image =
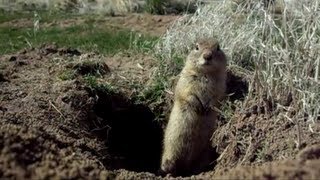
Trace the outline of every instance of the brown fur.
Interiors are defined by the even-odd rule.
[[[174,104],[170,116],[168,124],[165,131],[163,152],[161,166],[161,171],[167,174],[180,175],[193,173],[209,165],[210,161],[208,157],[211,146],[210,139],[216,127],[217,113],[214,109],[218,107],[225,94],[226,84],[226,58],[224,53],[220,50],[218,42],[214,39],[208,39],[206,40],[199,40],[195,49],[188,55],[185,66],[180,74],[180,78],[177,83],[175,91]]]

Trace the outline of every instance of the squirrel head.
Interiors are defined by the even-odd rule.
[[[194,68],[194,67],[201,71],[208,72],[213,72],[225,69],[227,61],[224,53],[220,48],[220,46],[217,40],[212,38],[207,38],[209,39],[199,39],[195,45],[193,49],[188,56],[186,64]]]

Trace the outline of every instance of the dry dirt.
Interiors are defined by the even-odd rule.
[[[165,33],[168,28],[176,19],[181,17],[182,16],[172,15],[160,15],[140,14],[132,14],[134,15],[126,16],[122,16],[111,18],[107,18],[101,19],[102,24],[119,28],[128,28],[134,31],[138,31],[144,33],[146,33],[152,35],[160,35],[164,33]]]
[[[135,88],[134,84],[147,84],[154,72],[156,63],[152,57],[142,54],[122,53],[107,57],[97,54],[80,52],[76,49],[55,47],[55,45],[46,45],[33,49],[26,49],[16,53],[0,56],[0,177],[7,179],[47,179],[51,178],[72,179],[174,179],[170,176],[162,177],[157,175],[161,152],[162,127],[164,123],[155,121],[155,114],[145,103],[135,103],[132,99],[141,89]],[[232,119],[221,118],[221,122],[213,138],[214,145],[219,155],[214,163],[212,170],[188,177],[176,177],[178,179],[317,179],[320,175],[320,135],[309,131],[306,122],[299,125],[276,116],[276,112],[272,112],[274,105],[267,100],[263,103],[249,102],[253,106],[245,110],[234,108],[234,115]],[[116,87],[118,91],[107,91],[99,89],[92,89],[88,84],[85,78],[89,72],[76,65],[83,60],[92,60],[101,62],[100,71],[102,77],[98,80]],[[236,93],[230,98],[232,103],[243,99],[243,94],[247,92],[246,78],[229,73],[228,93]],[[134,15],[128,18],[134,24],[144,18],[159,22],[158,17]],[[135,30],[159,34],[165,32],[160,27],[157,33],[151,28],[139,27]],[[67,79],[60,78],[63,73],[70,69],[76,71],[73,78]],[[128,21],[110,18],[109,23],[119,21],[118,27],[127,26]],[[296,140],[300,134],[300,147],[296,148]],[[261,104],[268,104],[269,108],[262,110]],[[170,24],[166,22],[162,27],[166,27]],[[298,134],[297,126],[302,133]]]
[[[67,19],[53,20],[49,22],[43,22],[40,18],[40,28],[45,28],[54,26],[55,27],[59,27],[64,28],[77,25],[80,25],[89,21],[94,21],[98,26],[102,27],[120,29],[125,28],[134,31],[155,36],[161,35],[161,34],[165,33],[168,28],[176,19],[182,17],[177,15],[161,15],[139,14],[129,14],[131,15],[117,16],[111,18],[107,16],[96,16],[92,18],[89,16],[85,18],[81,17],[75,17]],[[9,26],[17,28],[30,27],[34,27],[34,20],[31,18],[22,18],[9,21],[0,23],[0,28]]]

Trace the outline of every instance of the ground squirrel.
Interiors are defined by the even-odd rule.
[[[166,174],[179,175],[194,173],[209,165],[210,161],[208,157],[211,146],[210,139],[216,127],[217,115],[216,107],[217,109],[225,94],[226,86],[226,57],[224,53],[220,48],[217,40],[210,38],[208,39],[202,39],[198,40],[195,47],[188,56],[184,67],[181,73],[175,89],[174,103],[165,132],[163,146],[163,152],[161,166],[161,172]]]

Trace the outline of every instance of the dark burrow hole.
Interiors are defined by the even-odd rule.
[[[96,125],[92,127],[92,133],[100,139],[105,141],[109,157],[103,164],[110,170],[119,169],[125,169],[138,172],[150,172],[159,175],[160,163],[162,150],[163,130],[163,124],[155,120],[155,116],[151,110],[146,106],[142,104],[136,104],[128,99],[122,93],[108,92],[97,90],[90,93],[92,97],[98,97],[96,102],[93,107],[93,112],[96,117],[95,118],[100,124],[98,129]],[[248,83],[241,78],[231,73],[228,74],[227,92],[232,94],[229,99],[233,101],[237,99],[242,100],[245,96],[248,90]],[[217,159],[219,155],[213,147],[212,152],[212,163],[206,168],[196,172],[181,174],[183,176],[187,176],[213,170]]]
[[[119,93],[108,93],[101,91],[96,91],[95,94],[98,98],[97,102],[93,107],[94,113],[101,123],[101,128],[96,128],[92,130],[92,133],[105,141],[108,153],[111,156],[104,163],[107,168],[112,170],[115,169],[125,169],[140,172],[145,172],[145,171],[154,173],[158,171],[160,165],[163,131],[159,122],[155,121],[155,117],[151,110],[147,106],[140,104],[135,104]]]
[[[231,96],[229,96],[229,100],[232,102],[234,102],[236,100],[244,100],[245,97],[248,93],[248,82],[242,77],[235,74],[231,71],[228,71],[227,74],[227,88],[226,93]]]

